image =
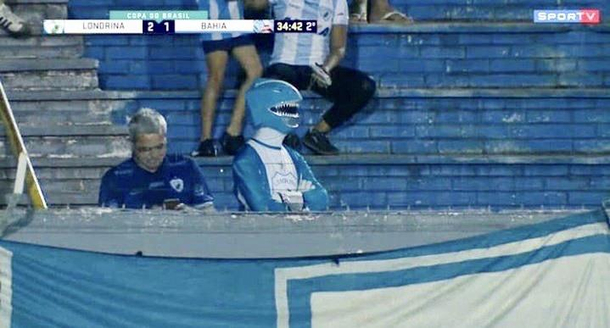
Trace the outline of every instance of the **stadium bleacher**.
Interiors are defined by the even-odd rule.
[[[348,55],[344,63],[371,73],[380,89],[369,107],[333,136],[343,153],[339,156],[308,157],[317,175],[330,192],[332,208],[540,208],[569,208],[596,207],[607,196],[610,185],[610,115],[607,110],[610,105],[610,25],[585,26],[532,23],[532,9],[599,8],[604,14],[610,6],[604,1],[448,0],[398,0],[391,3],[414,18],[417,23],[407,26],[367,25],[351,26]],[[170,152],[188,153],[196,147],[199,134],[199,97],[206,78],[203,54],[195,36],[40,36],[40,26],[35,26],[38,32],[33,38],[17,40],[0,33],[0,74],[51,206],[96,204],[99,179],[106,169],[129,155],[125,119],[138,108],[146,106],[160,110],[169,121]],[[193,8],[194,0],[137,3],[119,0],[13,0],[13,9],[32,21],[54,18],[106,18],[110,9],[164,9]],[[198,160],[217,199],[218,209],[236,209],[237,204],[232,194],[231,157]],[[303,132],[328,105],[321,97],[305,92]],[[220,134],[228,121],[235,91],[229,89],[221,102],[215,131]],[[4,151],[0,160],[0,181],[9,182],[14,174],[14,160]],[[239,74],[233,64],[225,86],[233,87]],[[269,58],[268,40],[262,40],[262,58]],[[0,147],[6,149],[1,136]]]

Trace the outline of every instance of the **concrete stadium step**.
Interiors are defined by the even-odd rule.
[[[380,89],[371,104],[344,127],[331,133],[331,139],[344,153],[413,154],[444,154],[448,155],[471,154],[606,154],[610,149],[606,126],[610,121],[610,114],[603,109],[610,106],[610,97],[605,89],[566,90],[517,88],[513,89],[414,89],[408,90]],[[37,126],[38,123],[64,125],[108,124],[112,123],[124,125],[131,114],[141,107],[151,107],[160,111],[168,119],[170,152],[187,154],[196,148],[200,131],[200,92],[113,92],[90,90],[74,92],[10,92],[9,96],[20,126]],[[314,124],[330,104],[313,93],[305,92],[302,107],[302,125],[297,132],[301,135]],[[218,138],[230,120],[235,92],[230,89],[220,101],[214,130]],[[246,125],[245,136],[251,135],[251,127]]]
[[[51,36],[34,36],[26,38],[14,38],[4,35],[0,35],[0,44],[3,44],[0,48],[0,58],[4,59],[33,58],[81,58],[84,51],[84,40],[82,36],[71,35]]]
[[[16,59],[0,60],[0,76],[6,89],[25,89],[29,91],[36,90],[73,90],[94,89],[98,87],[98,83],[97,70],[98,64],[97,60],[84,58],[76,58],[72,59]]]
[[[332,209],[429,209],[536,208],[554,209],[598,207],[601,201],[607,198],[607,189],[610,184],[610,157],[586,155],[570,156],[422,156],[378,155],[343,155],[339,156],[305,156],[316,176],[329,192]],[[99,188],[99,181],[108,168],[128,158],[124,156],[119,158],[33,158],[33,164],[51,206],[82,205],[96,205]],[[215,198],[216,209],[237,210],[237,204],[233,191],[231,167],[231,157],[196,159]],[[0,195],[11,190],[15,173],[15,160],[11,158],[0,158]]]
[[[42,71],[36,72],[30,71],[26,72],[6,73],[0,73],[0,77],[6,89],[27,90],[75,90],[94,89],[98,87],[98,80],[96,70],[77,71],[71,70],[56,70],[54,71]]]
[[[33,137],[59,137],[82,136],[86,137],[93,136],[91,137],[100,136],[125,136],[127,133],[127,128],[123,126],[109,125],[66,125],[64,126],[32,126],[20,127],[21,134],[24,138]],[[0,125],[0,134],[4,135],[4,128]]]
[[[83,158],[61,159],[33,158],[32,161],[38,178],[48,203],[52,206],[83,205],[96,205],[98,196],[100,179],[109,167],[117,164],[124,159],[118,158],[99,158],[89,159]],[[16,172],[14,159],[10,158],[0,159],[0,195],[11,193]],[[4,204],[4,200],[0,199],[0,204]]]
[[[113,123],[125,123],[127,114],[136,110],[139,106],[134,97],[134,93],[126,92],[108,92],[99,90],[51,91],[28,91],[8,90],[7,95],[15,117],[19,126],[77,125],[109,125]]]
[[[372,75],[380,87],[391,88],[556,88],[607,88],[607,57],[610,52],[610,36],[605,25],[586,27],[554,24],[473,22],[469,23],[421,23],[405,26],[362,25],[351,27],[350,44],[345,62]],[[101,61],[100,67],[104,67],[105,63]]]
[[[10,7],[13,12],[28,22],[32,27],[32,35],[41,35],[43,30],[42,27],[44,19],[68,19],[68,6],[69,0],[7,0],[6,3]],[[7,35],[6,31],[0,30],[0,35],[2,36]]]
[[[25,127],[20,129],[25,143],[26,148],[31,157],[60,158],[100,158],[107,157],[128,156],[130,151],[130,145],[127,139],[127,133],[126,128],[112,125],[87,125],[83,126],[62,126],[40,127]],[[4,131],[0,129],[0,156],[7,157],[11,157]]]
[[[99,191],[99,176],[94,179],[72,180],[53,180],[43,179],[39,177],[39,181],[48,205],[53,206],[61,206],[61,207],[73,205],[88,206],[92,206],[96,205]],[[12,191],[13,180],[7,180],[6,187],[0,187],[0,195],[11,193]],[[27,204],[27,200],[23,200],[20,204]],[[99,174],[103,175],[104,171]],[[1,200],[0,204],[4,204]],[[40,170],[43,172],[46,170]]]
[[[21,72],[33,72],[59,70],[93,70],[98,68],[98,61],[94,59],[84,58],[62,59],[40,59],[0,59],[0,73]]]
[[[78,102],[61,103],[63,102],[49,103],[40,102],[27,104],[21,103],[17,103],[12,106],[15,118],[20,128],[28,127],[47,126],[72,126],[111,125],[112,121],[110,115],[110,111],[107,111],[95,101],[86,102],[82,101]],[[70,109],[66,110],[62,108],[62,104],[66,104],[66,106],[75,106],[73,110]],[[39,104],[43,108],[35,108]]]
[[[343,153],[414,154],[520,154],[573,154],[588,153],[603,154],[610,151],[610,142],[605,127],[610,121],[610,113],[603,109],[610,106],[610,97],[606,89],[539,89],[516,88],[512,89],[379,89],[373,101],[344,126],[331,133],[330,137]],[[126,118],[138,108],[149,107],[159,110],[167,119],[170,152],[188,154],[197,147],[200,133],[200,93],[195,91],[183,92],[118,92],[84,91],[77,94],[110,102],[116,102],[111,117],[115,123],[125,124]],[[302,136],[308,128],[316,124],[321,116],[329,107],[330,103],[310,92],[304,92],[301,126],[297,132]],[[235,90],[230,90],[219,100],[218,113],[214,129],[215,137],[219,137],[229,123],[235,94]],[[48,100],[53,96],[58,100],[68,93],[36,93]],[[18,102],[24,100],[21,96],[27,93],[9,93],[9,99]],[[249,137],[252,132],[251,126],[246,125],[244,135]]]

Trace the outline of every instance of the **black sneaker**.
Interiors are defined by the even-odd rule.
[[[286,135],[283,141],[283,145],[287,147],[291,148],[297,151],[300,151],[302,144],[300,139],[297,134],[291,133],[287,135]]]
[[[198,149],[192,152],[190,156],[197,157],[214,157],[218,156],[219,150],[218,152],[218,148],[214,139],[207,139],[201,142],[200,143]]]
[[[236,136],[232,136],[225,132],[222,137],[220,141],[220,142],[225,153],[229,155],[235,155],[238,151],[245,143],[244,137],[241,135]]]
[[[311,150],[317,154],[324,155],[336,155],[339,153],[339,149],[332,145],[328,138],[324,133],[314,130],[310,130],[303,138],[303,144]]]
[[[19,37],[29,35],[31,32],[29,25],[21,18],[13,13],[7,5],[0,3],[0,27],[7,31],[11,35],[15,37]]]

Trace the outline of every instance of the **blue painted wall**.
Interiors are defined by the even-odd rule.
[[[379,85],[378,95],[365,110],[331,136],[349,160],[312,158],[314,171],[331,192],[331,207],[336,208],[405,208],[476,207],[509,208],[532,207],[595,207],[608,196],[610,160],[605,157],[610,151],[610,95],[606,92],[610,84],[610,30],[609,26],[537,25],[530,23],[533,9],[598,8],[610,13],[610,3],[603,1],[542,0],[393,0],[392,4],[413,16],[419,23],[407,27],[351,26],[348,53],[344,64],[369,72]],[[199,135],[199,90],[205,85],[206,73],[203,53],[195,36],[87,36],[85,56],[100,59],[99,82],[105,90],[142,90],[125,111],[147,106],[159,109],[168,118],[171,152],[188,153],[196,147]],[[136,7],[131,2],[114,0],[70,1],[70,18],[105,18],[109,9],[195,9],[195,1],[140,1]],[[218,208],[235,208],[229,158],[199,160],[216,195]],[[328,106],[327,101],[307,93],[304,105],[304,123],[299,133],[314,124]],[[220,102],[214,134],[220,136],[228,122],[235,92],[229,91]],[[236,84],[237,68],[231,64],[225,84],[230,89]],[[262,59],[268,58],[271,40],[259,39]],[[126,113],[116,113],[116,124],[122,124]],[[245,135],[252,133],[248,126]]]
[[[533,5],[531,1],[503,1],[518,8],[514,10],[496,1],[462,1],[441,0],[430,2],[421,0],[396,2],[398,8],[424,8],[434,15],[448,15],[452,24],[432,24],[424,22],[406,27],[352,26],[346,63],[371,74],[382,88],[488,88],[551,87],[555,88],[576,87],[606,87],[610,85],[610,65],[607,59],[610,55],[610,30],[606,27],[585,27],[578,25],[541,25],[513,23],[522,20],[531,21],[533,8],[573,8],[568,1],[558,6],[555,0]],[[118,90],[198,90],[206,84],[206,71],[203,52],[196,35],[182,36],[86,36],[86,56],[100,60],[100,84],[103,89]],[[135,6],[129,2],[114,0],[86,1],[70,1],[70,18],[106,18],[110,9],[160,9],[195,8],[195,1],[160,1],[140,2]],[[490,8],[506,16],[512,12],[515,17],[496,18],[494,23],[482,23],[483,16],[477,16],[477,12]],[[257,42],[264,61],[268,58],[272,39],[262,35]],[[237,67],[233,62],[228,71],[227,88],[236,84]],[[610,8],[610,4],[599,1],[579,2],[579,8],[588,4],[594,8]],[[426,16],[418,17],[417,10],[412,13],[416,19],[433,19]],[[439,7],[439,3],[445,3],[453,8]],[[520,10],[525,11],[527,15],[519,14]]]
[[[518,163],[481,158],[477,160],[445,157],[418,158],[420,163],[405,163],[404,158],[388,157],[374,159],[376,163],[362,164],[358,158],[351,158],[352,163],[334,163],[323,159],[310,157],[310,163],[318,179],[329,190],[331,210],[361,209],[453,209],[488,208],[492,210],[515,209],[565,208],[569,209],[598,208],[603,200],[610,196],[610,164],[607,159],[601,163],[589,163],[553,158],[546,163],[538,163],[532,158],[521,158]],[[232,193],[232,175],[228,158],[219,165],[205,160],[199,161],[213,192],[217,209],[237,209],[237,203]]]
[[[331,137],[344,153],[360,154],[364,153],[418,155],[454,155],[458,154],[485,155],[600,155],[610,153],[610,94],[602,91],[587,95],[580,91],[549,91],[522,97],[505,91],[469,92],[464,96],[454,96],[424,95],[425,91],[397,92],[380,95],[365,109],[344,126],[331,133]],[[170,151],[187,154],[197,146],[200,129],[199,100],[197,92],[160,94],[143,92],[128,107],[126,113],[116,113],[117,124],[124,124],[129,111],[142,107],[156,108],[165,115],[169,123]],[[307,92],[303,107],[303,123],[298,133],[303,134],[307,128],[313,125],[328,107],[327,101]],[[215,133],[219,138],[230,119],[233,96],[231,92],[220,104]],[[252,128],[248,125],[245,130],[246,137],[251,134]]]

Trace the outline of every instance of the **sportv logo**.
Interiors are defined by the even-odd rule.
[[[601,17],[600,10],[596,9],[583,9],[579,10],[534,10],[534,23],[569,23],[592,24],[599,24],[601,21]]]

